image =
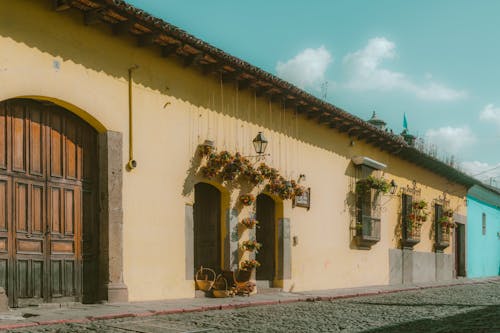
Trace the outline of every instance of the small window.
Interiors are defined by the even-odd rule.
[[[482,235],[486,235],[486,214],[484,213],[482,213]]]

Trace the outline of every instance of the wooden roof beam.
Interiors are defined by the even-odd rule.
[[[322,114],[317,118],[318,123],[322,124],[327,123],[329,124],[330,123],[332,119],[332,115],[330,113],[326,113],[326,112]]]
[[[180,46],[180,44],[175,44],[175,43],[173,44],[169,44],[161,47],[161,56],[163,57],[167,57],[176,52],[177,50]]]
[[[363,139],[367,138],[370,132],[369,130],[365,128],[366,129],[360,129],[357,135],[357,139],[359,140],[363,140]]]
[[[186,67],[187,67],[195,63],[195,64],[199,62],[199,60],[203,58],[203,53],[198,53],[200,54],[194,54],[186,56],[183,57],[183,66]]]
[[[152,32],[154,33],[145,33],[139,36],[138,39],[137,45],[140,47],[144,47],[153,45],[154,42],[160,37],[161,33],[157,32]]]
[[[339,126],[337,128],[341,133],[346,132],[351,128],[353,124],[349,122],[344,122]]]
[[[353,126],[347,130],[347,134],[350,136],[356,136],[359,132],[362,129],[358,126],[355,125]]]
[[[102,14],[104,10],[104,8],[95,8],[84,12],[84,18],[83,16],[84,21],[84,25],[88,26],[91,25],[97,24],[102,22]]]
[[[121,35],[129,32],[132,27],[134,26],[134,24],[131,20],[127,20],[125,21],[119,22],[112,25],[112,31],[114,35]]]

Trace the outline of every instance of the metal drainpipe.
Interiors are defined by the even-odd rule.
[[[137,167],[137,162],[133,158],[133,117],[132,94],[132,87],[133,79],[132,75],[133,71],[139,68],[138,64],[128,68],[128,96],[129,118],[129,159],[127,165],[127,169],[130,171]]]

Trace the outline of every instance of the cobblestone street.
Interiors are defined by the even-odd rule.
[[[167,332],[500,332],[500,280],[487,283],[426,289],[373,296],[326,301],[302,302],[269,306],[248,307],[231,310],[197,312],[169,315],[161,315],[144,318],[130,318],[98,321],[82,324],[64,324],[33,327],[12,330],[8,332],[68,332],[142,332],[146,333]]]

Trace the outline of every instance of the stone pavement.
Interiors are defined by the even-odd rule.
[[[220,299],[210,298],[197,298],[144,302],[117,303],[111,304],[81,304],[77,303],[67,304],[47,304],[37,307],[33,307],[13,309],[7,312],[0,313],[0,330],[65,323],[88,323],[93,321],[132,317],[141,318],[165,314],[176,314],[190,312],[198,312],[211,310],[232,309],[244,307],[308,301],[327,301],[336,299],[392,293],[401,291],[414,290],[460,285],[488,283],[492,281],[500,281],[500,277],[478,279],[461,279],[444,282],[435,282],[406,285],[376,286],[356,288],[286,293],[285,292],[259,293],[255,295]]]

